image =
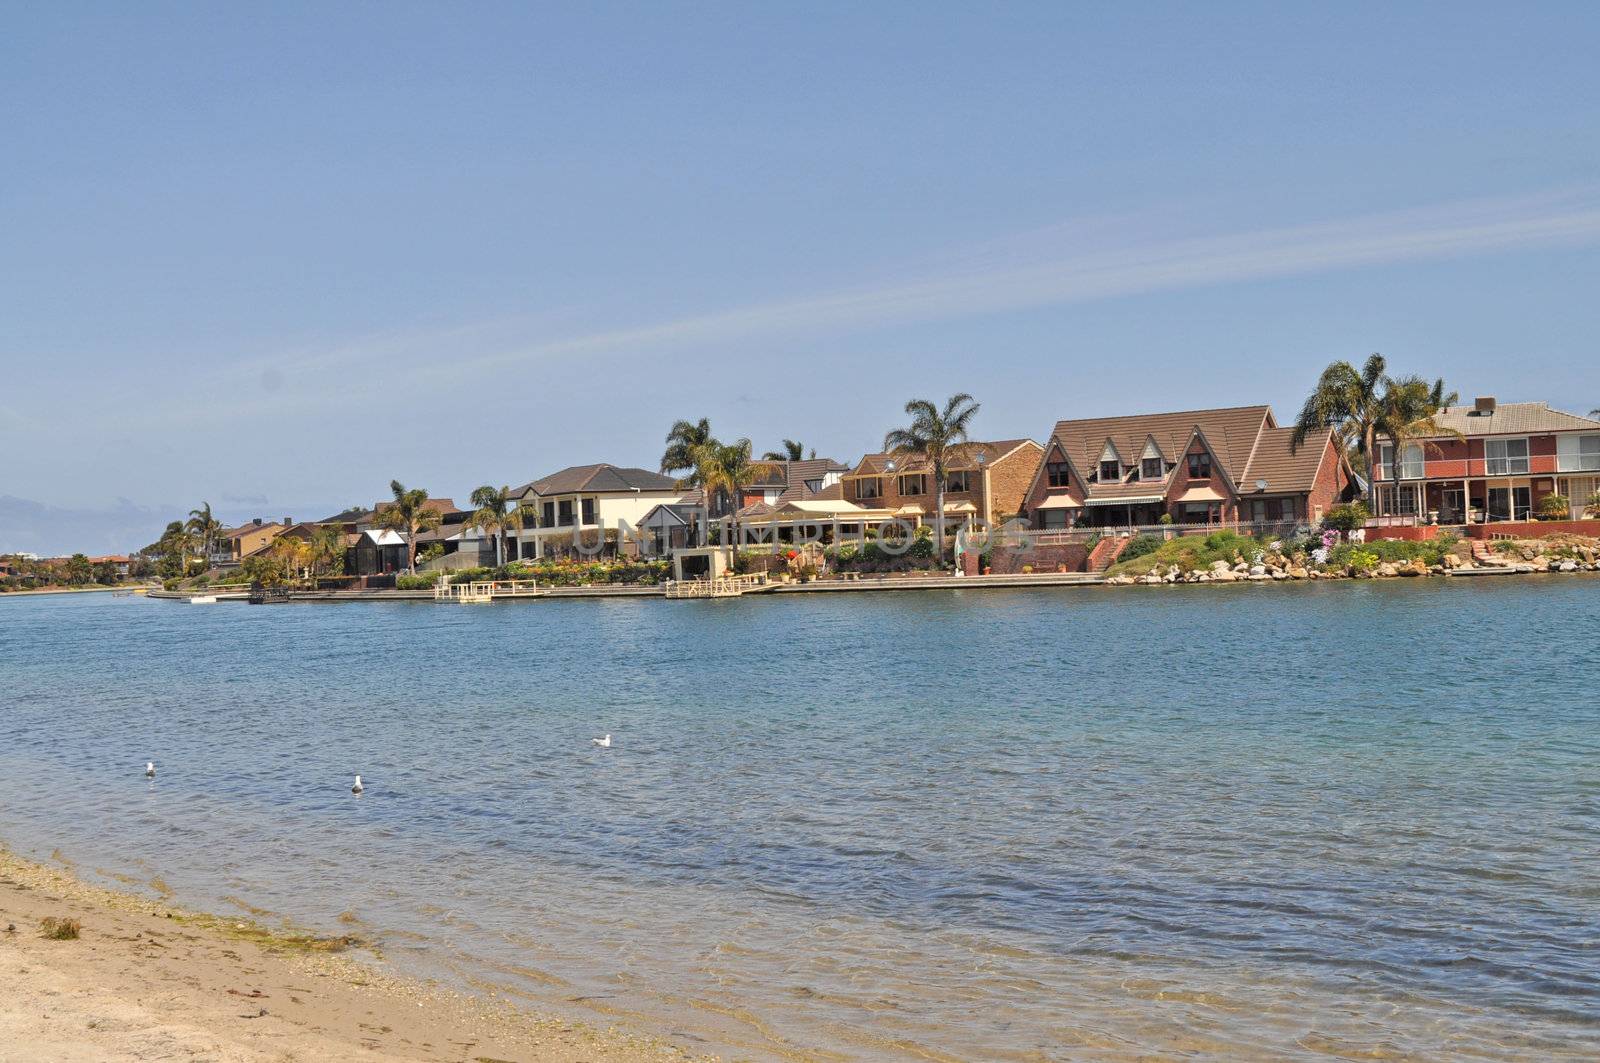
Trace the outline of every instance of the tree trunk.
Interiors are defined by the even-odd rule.
[[[937,540],[936,545],[936,561],[942,566],[944,555],[945,518],[944,513],[945,489],[945,477],[941,474],[936,474],[936,505],[935,524]]]
[[[407,541],[407,555],[408,559],[407,568],[407,574],[415,575],[415,535],[418,533],[414,525],[408,530]]]

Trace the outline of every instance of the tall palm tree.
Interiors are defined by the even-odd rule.
[[[505,547],[507,534],[511,529],[520,530],[523,525],[523,510],[512,506],[508,487],[494,488],[487,484],[474,490],[471,495],[471,502],[476,508],[467,521],[467,527],[476,528],[493,537],[497,567],[505,564]]]
[[[801,442],[785,438],[782,442],[784,450],[770,450],[764,454],[762,460],[767,461],[798,461],[805,460],[805,448]],[[810,450],[810,457],[814,459],[816,455],[815,447]]]
[[[885,451],[904,457],[919,457],[932,467],[936,489],[936,558],[942,563],[944,555],[944,504],[947,482],[947,462],[952,447],[968,441],[968,429],[980,406],[968,393],[958,393],[947,400],[942,410],[928,400],[916,399],[907,403],[904,410],[912,419],[908,426],[892,430],[886,434],[883,446]]]
[[[195,537],[204,556],[208,562],[214,546],[223,529],[221,522],[215,519],[209,502],[205,502],[200,509],[191,510],[185,529]]]
[[[708,513],[712,502],[719,494],[725,494],[730,499],[727,529],[724,544],[731,544],[734,540],[741,488],[751,482],[757,472],[752,462],[752,445],[750,440],[742,438],[731,444],[723,444],[713,440],[697,448],[695,454],[694,477],[704,492]]]
[[[419,532],[438,527],[441,521],[440,513],[427,507],[428,493],[423,489],[407,489],[397,480],[392,480],[390,484],[394,502],[375,516],[374,523],[381,527],[394,530],[404,535],[407,546],[407,572],[415,574],[416,537]]]
[[[697,453],[699,449],[715,442],[707,418],[701,418],[697,423],[679,419],[670,429],[665,441],[667,445],[661,461],[660,471],[665,474],[687,471],[692,474],[683,481],[686,486],[700,486],[697,482]]]
[[[1447,436],[1463,441],[1466,437],[1457,430],[1440,424],[1436,416],[1444,409],[1456,403],[1458,396],[1456,392],[1446,392],[1443,379],[1436,379],[1431,385],[1424,379],[1415,375],[1397,379],[1385,377],[1376,432],[1392,444],[1388,481],[1398,489],[1402,454],[1407,443]]]
[[[1600,408],[1596,408],[1589,411],[1588,416],[1595,419],[1600,419]]]
[[[1295,452],[1315,433],[1331,427],[1337,433],[1347,453],[1360,455],[1368,465],[1367,490],[1368,509],[1372,511],[1376,488],[1371,469],[1376,460],[1378,425],[1384,414],[1383,396],[1386,362],[1380,354],[1373,353],[1359,372],[1347,361],[1336,361],[1326,367],[1313,391],[1307,398],[1297,419],[1290,441],[1291,453]]]

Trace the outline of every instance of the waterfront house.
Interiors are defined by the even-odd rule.
[[[1028,521],[1036,529],[1157,525],[1165,515],[1178,524],[1314,522],[1353,492],[1355,478],[1331,429],[1316,433],[1297,449],[1290,446],[1293,428],[1278,426],[1268,405],[1059,421],[1042,453],[1023,503]]]
[[[607,557],[618,553],[617,529],[623,523],[636,530],[655,506],[681,501],[685,493],[673,478],[643,469],[601,463],[566,468],[512,490],[509,496],[524,513],[522,529],[512,533],[515,557],[528,558],[575,554],[579,540]]]
[[[120,578],[125,578],[129,575],[131,560],[128,555],[101,555],[87,558],[93,566],[108,565],[112,566],[116,575]]]
[[[1395,477],[1393,442],[1380,441],[1377,467],[1373,468],[1378,516],[1386,522],[1429,524],[1468,524],[1529,520],[1546,496],[1559,495],[1568,500],[1567,517],[1583,520],[1590,500],[1600,491],[1600,421],[1556,410],[1544,402],[1499,403],[1494,397],[1481,397],[1474,404],[1449,407],[1435,418],[1442,431],[1437,436],[1405,442],[1399,456],[1398,481]]]
[[[286,516],[281,522],[267,522],[260,518],[234,528],[223,529],[213,546],[209,561],[213,567],[236,567],[248,556],[266,548],[280,535],[295,523]]]
[[[947,531],[977,520],[993,525],[1009,520],[1020,512],[1043,448],[1030,438],[995,441],[975,441],[956,445],[948,451],[946,463],[947,480],[944,509]],[[841,480],[840,499],[864,511],[886,511],[888,516],[918,526],[933,526],[938,494],[931,465],[919,456],[875,453],[865,455]]]

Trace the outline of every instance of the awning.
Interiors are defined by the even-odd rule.
[[[1117,506],[1156,503],[1163,501],[1163,495],[1151,495],[1149,496],[1135,496],[1104,498],[1091,498],[1086,501],[1086,506],[1106,506],[1113,505]]]
[[[377,530],[367,530],[364,535],[376,545],[381,547],[392,546],[404,546],[406,541],[396,531],[388,529]]]
[[[966,514],[973,514],[977,512],[976,506],[971,501],[963,501],[955,503],[947,503],[943,511],[947,513]]]
[[[909,504],[901,506],[894,511],[896,515],[917,516],[923,515],[925,511],[922,506],[915,504]]]
[[[1209,486],[1199,486],[1190,488],[1174,501],[1182,503],[1205,503],[1225,501],[1225,497]]]
[[[1038,510],[1073,509],[1082,508],[1080,504],[1067,495],[1063,494],[1048,497],[1034,508]]]

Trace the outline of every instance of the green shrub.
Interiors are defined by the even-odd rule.
[[[1565,520],[1569,518],[1571,510],[1571,505],[1568,497],[1557,494],[1552,494],[1544,497],[1540,502],[1537,508],[1537,516],[1539,520]]]
[[[396,577],[396,589],[413,591],[431,589],[436,586],[438,579],[438,574],[401,574]]]
[[[1331,507],[1323,518],[1323,525],[1347,533],[1365,525],[1371,514],[1363,503],[1355,502]]]
[[[1131,540],[1119,556],[1119,560],[1128,561],[1143,557],[1156,551],[1163,545],[1163,540],[1160,536],[1148,535],[1139,535]]]

